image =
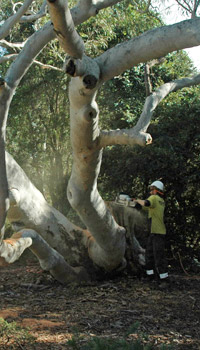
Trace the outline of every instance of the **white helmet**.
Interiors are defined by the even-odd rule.
[[[150,186],[151,187],[155,187],[160,190],[163,191],[164,191],[164,184],[160,181],[157,180],[153,182]]]

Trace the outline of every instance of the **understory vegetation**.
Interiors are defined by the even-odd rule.
[[[71,339],[66,342],[67,349],[78,350],[153,350],[153,346],[150,341],[147,335],[142,333],[138,331],[139,323],[137,322],[131,326],[123,338],[118,337],[112,338],[108,338],[93,336],[88,337],[81,335],[78,331],[74,330]],[[35,341],[35,337],[31,335],[28,329],[20,327],[15,321],[8,322],[0,317],[0,344],[2,350],[7,349],[13,350],[22,349],[27,349],[31,346],[34,346]],[[159,350],[172,350],[174,349],[173,345],[168,345],[162,344],[159,348]]]
[[[13,350],[18,349],[23,349],[34,343],[35,338],[29,333],[28,329],[23,328],[21,327],[15,322],[14,321],[10,322],[7,321],[2,318],[0,318],[0,346],[2,350],[7,349]]]
[[[72,339],[67,342],[67,346],[73,350],[154,350],[154,345],[150,341],[147,335],[138,331],[139,323],[137,322],[131,326],[123,338],[106,338],[94,336],[89,337],[89,339],[84,339],[86,338],[80,335],[81,334],[75,333],[72,337]],[[173,345],[168,345],[162,344],[159,348],[159,350],[173,350]],[[133,335],[135,339],[132,339]]]

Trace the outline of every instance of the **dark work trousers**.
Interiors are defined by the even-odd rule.
[[[146,262],[146,266],[147,274],[151,275],[152,274],[156,275],[156,277],[164,278],[168,276],[167,269],[167,265],[165,255],[165,235],[161,234],[153,234],[151,233],[148,238],[147,243],[145,255]]]

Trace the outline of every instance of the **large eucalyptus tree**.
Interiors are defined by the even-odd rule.
[[[170,52],[194,46],[200,45],[200,19],[192,15],[192,19],[169,26],[157,27],[112,48],[95,58],[88,57],[85,52],[85,44],[75,28],[79,24],[85,22],[92,16],[97,16],[98,12],[119,2],[115,0],[80,0],[76,6],[69,10],[67,0],[49,0],[43,3],[38,11],[35,10],[40,1],[26,0],[22,3],[14,3],[11,16],[1,22],[0,33],[0,43],[2,47],[12,48],[14,52],[9,55],[3,49],[0,63],[12,61],[0,84],[0,175],[0,218],[1,240],[0,251],[1,263],[13,263],[28,246],[38,258],[43,269],[50,271],[62,283],[89,278],[86,270],[74,266],[96,266],[109,272],[124,265],[126,248],[125,228],[119,224],[98,192],[97,182],[101,164],[102,152],[105,147],[118,144],[139,145],[144,146],[152,142],[152,137],[147,131],[154,110],[161,100],[171,92],[182,88],[200,83],[200,75],[166,83],[148,96],[145,101],[143,110],[136,125],[130,129],[116,130],[100,130],[98,120],[100,115],[96,99],[98,89],[107,81],[136,65],[163,57]],[[73,155],[73,167],[67,190],[68,199],[71,205],[78,213],[86,228],[84,230],[71,224],[62,214],[48,204],[43,196],[33,185],[11,156],[5,152],[7,118],[11,102],[17,87],[32,64],[37,63],[36,58],[49,42],[56,38],[67,55],[63,70],[72,77],[69,86],[71,144]],[[20,43],[12,42],[11,30],[22,23],[34,23],[34,32],[28,39]],[[4,240],[4,228],[6,215],[13,225],[16,232],[10,239]],[[143,217],[131,208],[131,215],[127,208],[128,215],[142,225]],[[135,253],[139,260],[144,251],[134,238],[133,243]],[[49,14],[51,21],[44,21],[44,15],[48,18]],[[150,5],[148,1],[147,11]]]

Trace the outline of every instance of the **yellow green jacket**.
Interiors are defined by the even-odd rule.
[[[164,222],[164,216],[165,204],[164,199],[157,195],[152,195],[146,200],[148,200],[150,204],[151,205],[147,207],[148,211],[148,218],[151,219],[151,233],[160,234],[166,234],[166,228]]]

